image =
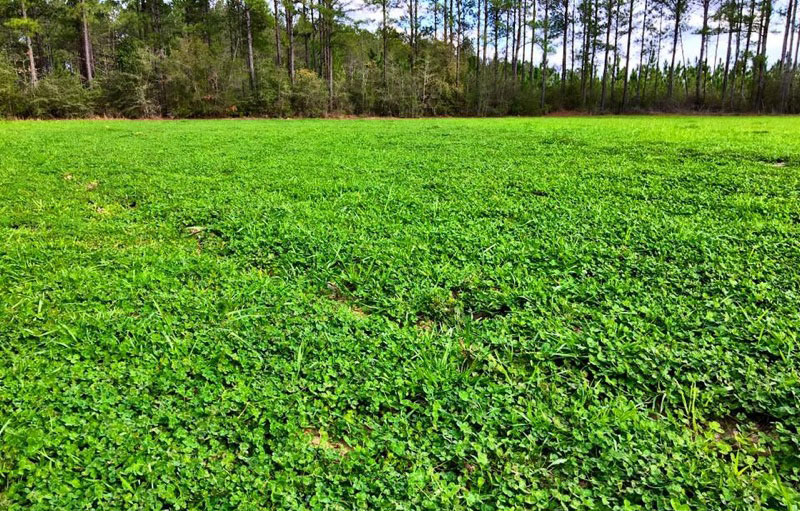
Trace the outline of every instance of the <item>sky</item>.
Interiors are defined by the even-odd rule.
[[[693,7],[682,32],[683,46],[683,56],[678,49],[678,58],[685,57],[686,62],[694,64],[699,56],[701,37],[697,33],[702,26],[702,12],[696,2],[690,2]],[[770,63],[779,60],[782,47],[785,24],[785,14],[789,0],[778,0],[773,3],[773,11],[770,26],[770,33],[767,40],[767,55]],[[372,30],[380,27],[381,11],[367,4],[364,0],[350,0],[346,4],[349,15],[352,19],[365,25]],[[713,36],[708,45],[709,61],[713,60],[716,52],[717,61],[724,61],[727,48],[727,33],[723,33],[719,38],[717,49],[717,37]],[[637,40],[641,34],[641,7],[635,11],[634,20],[635,29],[631,60],[638,63],[639,54]],[[404,8],[393,8],[390,13],[391,20],[400,20],[405,12]],[[662,61],[669,52],[672,38],[668,37],[663,41],[662,52]],[[620,36],[620,58],[624,58],[625,40]],[[534,59],[538,64],[541,59],[541,50],[537,47],[534,52]],[[528,61],[530,53],[530,42],[524,55]],[[425,17],[422,25],[431,25],[432,21]],[[393,26],[398,26],[402,29],[407,28],[402,24],[395,21]],[[560,57],[553,63],[560,68]],[[657,12],[652,11],[647,16],[657,16]],[[475,38],[474,30],[468,36]],[[560,50],[556,49],[556,56],[560,56]],[[665,15],[665,27],[669,23]],[[751,49],[755,44],[755,39],[751,43]],[[709,21],[712,28],[715,22]],[[733,43],[735,49],[735,33]],[[713,6],[710,15],[714,13]],[[641,4],[641,0],[634,1]],[[420,19],[424,14],[420,12]]]

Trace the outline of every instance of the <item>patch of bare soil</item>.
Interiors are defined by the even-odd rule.
[[[425,331],[429,331],[432,330],[436,323],[431,319],[424,316],[418,316],[418,319],[415,325],[418,328]]]
[[[314,428],[306,428],[303,432],[308,438],[310,445],[316,448],[331,450],[335,452],[341,456],[345,456],[354,450],[353,448],[344,442],[330,439],[318,429]]]
[[[352,314],[361,319],[368,318],[369,314],[359,307],[351,303],[349,298],[335,282],[328,282],[326,286],[329,298],[341,304],[342,306],[347,308]]]
[[[775,427],[772,418],[758,414],[749,414],[744,421],[732,415],[715,420],[720,428],[714,435],[715,441],[723,441],[736,449],[741,449],[749,447],[758,449],[756,454],[760,456],[768,456],[772,453],[767,449],[759,448],[764,436],[772,436],[775,432]]]

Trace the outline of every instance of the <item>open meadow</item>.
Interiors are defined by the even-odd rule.
[[[0,509],[19,510],[312,510],[610,509],[619,510],[798,510],[800,499],[800,118],[783,117],[578,117],[524,119],[114,121],[0,122]]]

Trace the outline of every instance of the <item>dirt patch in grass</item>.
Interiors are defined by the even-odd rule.
[[[330,439],[328,436],[318,429],[314,428],[307,428],[302,432],[308,439],[309,443],[312,447],[330,450],[341,456],[345,456],[353,451],[352,447],[342,441]]]
[[[334,282],[328,282],[326,285],[327,295],[330,299],[335,301],[348,309],[352,314],[361,319],[367,318],[370,315],[360,307],[353,304],[346,293],[341,289],[339,285]],[[352,291],[355,287],[345,285],[348,291]]]
[[[757,456],[770,456],[771,452],[768,447],[763,446],[764,437],[773,437],[775,433],[775,419],[768,415],[757,413],[750,413],[746,414],[734,414],[712,420],[707,427],[714,431],[714,439],[719,442],[724,442],[734,449],[743,449],[752,450]]]
[[[476,321],[480,321],[494,318],[503,317],[507,316],[511,311],[511,309],[508,305],[504,304],[493,309],[485,310],[479,310],[472,313],[472,319]]]
[[[415,326],[420,329],[425,331],[429,331],[433,329],[436,323],[431,319],[427,317],[423,316],[418,316]]]

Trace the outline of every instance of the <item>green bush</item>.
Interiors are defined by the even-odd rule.
[[[324,115],[328,99],[328,94],[325,82],[312,71],[305,69],[301,69],[296,72],[295,77],[294,84],[292,88],[292,106],[295,114],[306,117],[318,117]]]
[[[44,118],[75,118],[91,116],[94,112],[94,105],[97,92],[84,86],[76,75],[64,72],[57,72],[48,75],[39,81],[37,87],[30,90],[26,114],[33,117]]]
[[[10,116],[14,116],[19,105],[20,93],[17,74],[5,55],[0,55],[0,116],[5,117]]]
[[[114,116],[120,116],[137,118],[158,116],[158,105],[152,85],[140,74],[117,71],[113,71],[102,78],[100,90],[100,100],[104,113]]]

